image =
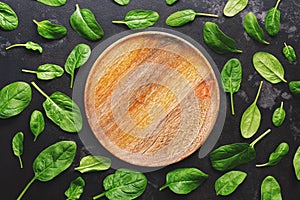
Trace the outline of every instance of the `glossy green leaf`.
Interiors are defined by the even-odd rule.
[[[265,38],[263,30],[258,23],[257,19],[253,12],[250,12],[245,16],[244,21],[244,28],[247,34],[252,38],[260,42],[265,44],[269,44],[270,43],[266,41]]]
[[[217,179],[215,183],[215,190],[217,195],[226,196],[227,196],[234,192],[238,187],[245,179],[247,177],[247,173],[240,171],[231,171],[226,173]]]
[[[71,76],[70,84],[70,88],[72,88],[74,83],[75,74],[75,70],[79,68],[86,63],[90,56],[91,52],[91,51],[90,47],[86,44],[79,44],[74,47],[74,48],[70,53],[67,58],[64,67],[65,67],[65,71]]]
[[[236,49],[236,44],[234,40],[225,34],[219,29],[218,25],[212,22],[206,22],[203,27],[203,33],[204,41],[208,47],[215,51],[217,53],[222,54],[230,52],[240,53],[243,51]]]
[[[235,114],[234,107],[234,103],[233,94],[237,92],[239,90],[242,79],[242,67],[240,61],[236,58],[232,58],[226,62],[221,72],[221,79],[224,91],[230,93],[231,108],[232,114],[233,115]]]
[[[296,151],[294,155],[293,161],[293,165],[295,173],[297,180],[300,180],[300,146],[299,146]]]
[[[290,81],[289,84],[289,90],[295,95],[300,95],[300,81]]]
[[[37,0],[37,1],[46,5],[55,7],[62,6],[66,4],[67,0]]]
[[[31,115],[30,120],[30,129],[34,136],[34,141],[36,141],[37,137],[42,133],[45,127],[44,117],[43,116],[42,112],[38,110],[34,110]]]
[[[7,47],[6,46],[6,50],[8,50],[15,47],[25,47],[25,48],[30,50],[37,51],[40,53],[44,52],[43,51],[43,48],[37,43],[29,41],[23,44],[14,44]]]
[[[281,189],[279,184],[276,179],[272,176],[267,176],[263,181],[261,185],[261,200],[282,200]]]
[[[276,147],[275,151],[270,154],[269,161],[267,163],[256,165],[256,167],[260,167],[273,166],[278,164],[282,159],[289,151],[289,145],[287,143],[283,142],[284,143],[279,144],[277,148]]]
[[[228,0],[223,10],[224,15],[228,17],[232,17],[236,15],[240,12],[245,9],[248,4],[248,0]]]
[[[176,27],[181,26],[190,22],[194,21],[195,17],[198,16],[215,17],[219,17],[216,15],[204,13],[198,13],[191,9],[185,9],[187,10],[183,10],[177,11],[171,14],[166,20],[166,24],[169,26],[171,26]]]
[[[38,67],[36,71],[32,70],[22,69],[22,72],[27,73],[29,73],[36,74],[37,78],[41,80],[51,80],[55,78],[61,77],[63,75],[64,71],[64,69],[58,65],[52,64],[43,64]]]
[[[159,18],[159,14],[157,12],[150,10],[131,10],[125,15],[125,19],[123,20],[115,20],[111,22],[113,23],[120,24],[124,24],[128,26],[128,28],[133,29],[143,29],[152,26],[157,22]]]
[[[55,24],[50,22],[49,20],[44,20],[39,22],[35,20],[32,21],[37,25],[37,30],[39,34],[40,35],[45,38],[48,39],[60,39],[66,36],[67,32],[67,30],[64,26]]]
[[[105,192],[93,197],[94,200],[100,198],[104,196],[111,200],[131,200],[136,198],[140,196],[144,193],[145,190],[147,185],[147,180],[146,176],[139,172],[129,170],[125,169],[118,169],[115,173],[108,176],[104,179],[103,184],[105,191]]]
[[[171,5],[175,4],[178,0],[165,0],[165,1],[167,5]]]
[[[82,118],[81,114],[80,109],[78,106],[71,98],[64,94],[60,92],[55,92],[50,96],[49,96],[45,93],[33,82],[32,81],[32,85],[47,99],[43,102],[43,107],[46,113],[46,116],[54,123],[58,126],[64,131],[72,133],[79,132],[82,128]]]
[[[285,119],[286,115],[286,113],[283,107],[283,102],[281,102],[281,106],[278,108],[276,108],[272,116],[272,123],[275,124],[273,125],[278,127],[282,125]]]
[[[167,173],[166,180],[166,181],[165,185],[160,188],[160,191],[166,188],[168,188],[172,191],[177,194],[187,194],[198,188],[208,177],[208,175],[200,170],[196,168],[180,168]]]
[[[71,141],[60,141],[48,147],[41,152],[35,159],[33,163],[33,170],[35,175],[22,191],[17,199],[18,200],[22,199],[22,198],[26,192],[35,180],[40,180],[38,181],[46,182],[51,180],[56,177],[68,168],[72,163],[76,154],[76,152],[77,146],[75,142]]]
[[[90,156],[83,157],[80,162],[80,165],[74,169],[82,173],[85,173],[95,171],[101,171],[109,169],[111,165],[111,161],[109,158],[102,156],[94,156],[88,155]]]
[[[279,10],[278,9],[279,4],[281,0],[278,0],[274,8],[269,9],[265,18],[265,28],[267,32],[270,36],[274,36],[278,34],[280,30],[280,15],[281,15]]]
[[[82,9],[80,8],[78,4],[76,4],[76,8],[75,12],[71,15],[70,20],[70,22],[71,26],[76,33],[82,37],[86,39],[94,41],[97,40],[101,39],[104,35],[104,31],[103,30],[97,21],[92,11],[86,8]]]
[[[19,20],[18,22],[18,17],[14,10],[7,4],[3,2],[0,2],[0,29],[7,30],[5,31],[10,31],[15,30],[18,26]]]
[[[120,5],[125,6],[123,5],[128,5],[130,2],[130,0],[115,0],[113,1]]]
[[[22,161],[21,156],[23,153],[24,134],[21,132],[17,132],[19,133],[16,133],[12,140],[12,148],[14,155],[18,157],[20,165],[20,168],[23,168],[23,164]]]
[[[269,53],[265,52],[259,52],[255,53],[252,60],[253,62],[254,67],[259,74],[268,81],[273,84],[276,84],[282,82],[287,82],[284,78],[284,69],[282,65],[278,59],[273,55]]]
[[[240,126],[241,135],[245,138],[250,138],[256,133],[259,128],[261,121],[261,114],[259,109],[257,105],[257,103],[261,90],[263,82],[261,81],[256,97],[254,101],[244,112],[241,119]]]
[[[71,182],[69,188],[64,192],[66,193],[64,193],[67,198],[67,200],[76,200],[80,199],[81,196],[84,191],[85,183],[84,179],[81,177],[79,177],[77,178]]]
[[[297,58],[296,53],[294,49],[291,45],[287,45],[285,41],[284,43],[284,47],[283,50],[282,50],[285,57],[289,62],[295,62]]]
[[[25,82],[14,82],[7,85],[0,90],[0,118],[3,119],[9,118],[15,116],[19,114],[26,108],[27,108],[31,101],[32,97],[32,92],[31,88],[29,84]]]

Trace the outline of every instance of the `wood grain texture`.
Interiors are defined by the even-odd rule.
[[[219,86],[214,73],[209,63],[199,50],[189,43],[174,35],[153,31],[147,31],[126,36],[113,44],[102,53],[92,67],[87,80],[85,91],[85,107],[88,120],[92,130],[99,142],[108,150],[117,157],[131,164],[153,167],[168,165],[180,161],[197,150],[206,139],[214,126],[219,111]]]

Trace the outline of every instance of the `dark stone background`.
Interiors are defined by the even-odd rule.
[[[287,81],[300,80],[299,58],[296,63],[289,63],[283,56],[281,52],[284,40],[293,46],[300,57],[300,38],[299,31],[300,27],[299,0],[283,0],[279,7],[282,14],[282,24],[280,34],[275,37],[266,36],[267,41],[272,42],[268,46],[258,43],[247,36],[242,25],[244,16],[250,11],[254,12],[258,18],[259,22],[263,27],[265,14],[269,8],[275,5],[276,1],[264,1],[260,0],[250,1],[246,9],[233,18],[227,18],[221,14],[226,0],[181,0],[173,6],[167,6],[163,0],[133,0],[128,6],[120,7],[111,0],[84,0],[68,1],[66,5],[57,8],[47,6],[32,0],[2,0],[15,10],[19,17],[19,26],[16,30],[8,32],[0,30],[0,88],[12,82],[20,80],[28,82],[34,81],[49,94],[55,91],[61,91],[71,96],[73,91],[69,87],[69,77],[66,73],[61,78],[46,82],[37,80],[33,75],[21,73],[22,68],[36,69],[42,63],[55,63],[63,66],[67,56],[77,43],[87,43],[93,48],[100,42],[127,29],[124,25],[112,25],[111,20],[122,19],[126,12],[133,9],[150,9],[159,12],[161,18],[155,26],[169,28],[164,22],[168,15],[177,10],[191,8],[197,11],[219,14],[219,19],[198,17],[194,22],[179,28],[170,28],[190,36],[205,47],[220,69],[229,58],[236,57],[241,60],[243,67],[243,80],[240,91],[235,95],[236,116],[232,117],[228,106],[225,125],[220,138],[216,146],[236,142],[249,142],[240,136],[239,123],[243,112],[254,99],[259,83],[263,78],[255,72],[251,60],[253,54],[258,51],[266,51],[275,55],[282,63],[285,69]],[[288,89],[288,85],[283,83],[272,85],[265,80],[258,105],[262,113],[262,123],[258,132],[261,133],[270,127],[273,132],[257,145],[257,160],[237,168],[248,173],[246,180],[230,197],[217,197],[214,190],[214,182],[222,173],[212,169],[208,157],[201,159],[197,158],[197,152],[181,162],[164,168],[155,172],[146,173],[149,183],[146,191],[140,199],[168,199],[179,200],[210,199],[253,200],[260,199],[260,184],[267,175],[273,175],[281,185],[283,199],[290,200],[300,200],[300,182],[296,180],[292,163],[293,156],[300,143],[300,99],[291,95]],[[68,134],[63,132],[49,120],[46,118],[46,129],[34,144],[28,123],[30,115],[34,109],[42,110],[43,97],[33,89],[33,99],[30,105],[21,115],[5,120],[0,120],[1,133],[0,138],[0,147],[1,199],[14,200],[33,176],[32,163],[34,159],[42,149],[62,139],[73,140],[78,143],[78,152],[74,162],[70,168],[58,177],[47,183],[36,181],[27,192],[23,198],[32,200],[39,199],[65,199],[64,192],[68,187],[71,181],[81,174],[72,169],[79,164],[80,158],[89,153],[76,134]],[[168,171],[181,167],[196,167],[209,174],[209,179],[200,187],[189,195],[179,196],[167,190],[161,192],[157,189],[165,183],[165,175]],[[81,38],[72,30],[69,24],[69,17],[74,12],[76,2],[82,8],[90,8],[105,31],[104,39],[96,42],[91,42]],[[202,25],[207,21],[216,22],[224,32],[236,39],[237,47],[245,51],[241,54],[234,54],[218,55],[205,46],[202,35]],[[68,27],[68,35],[60,40],[51,41],[44,39],[37,34],[36,26],[32,21],[33,19],[40,20],[48,19]],[[95,195],[103,191],[102,182],[107,175],[113,173],[113,169],[98,173],[90,173],[82,175],[86,182],[86,186],[82,199],[90,199]],[[290,146],[290,152],[277,166],[265,168],[255,168],[255,163],[262,163],[268,160],[268,156],[282,140],[288,142]],[[17,131],[23,131],[25,135],[24,153],[22,157],[24,164],[24,168],[20,170],[17,158],[13,156],[11,148],[11,139]],[[14,43],[25,42],[29,40],[34,41],[42,45],[44,49],[43,55],[23,48],[16,48],[5,52],[5,47]],[[281,101],[284,101],[287,116],[283,126],[277,128],[272,125],[271,116],[275,108],[279,106]]]

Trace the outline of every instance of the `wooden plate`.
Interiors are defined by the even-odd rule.
[[[220,101],[219,85],[212,67],[200,50],[188,42],[175,35],[158,31],[145,31],[126,36],[116,41],[100,54],[90,71],[86,82],[84,102],[88,121],[93,133],[101,144],[114,155],[122,160],[134,165],[152,167],[165,166],[182,160],[197,150],[207,138],[214,126],[218,113]]]

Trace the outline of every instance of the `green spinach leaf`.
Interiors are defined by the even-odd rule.
[[[297,180],[300,180],[300,146],[299,146],[296,151],[294,155],[293,162],[294,169]]]
[[[0,2],[0,28],[4,30],[9,31],[15,30],[18,26],[19,20],[18,22],[18,17],[17,15],[11,7],[7,4],[3,2]]]
[[[32,21],[37,25],[37,30],[39,34],[40,35],[45,38],[48,39],[60,39],[66,36],[67,32],[67,30],[64,26],[51,23],[49,20],[44,20],[39,22],[35,20]]]
[[[185,9],[187,10],[182,10],[172,13],[166,20],[166,24],[169,26],[176,27],[181,26],[190,22],[194,21],[195,17],[198,16],[214,17],[218,17],[218,15],[203,13],[198,13],[191,9]]]
[[[272,116],[272,123],[276,126],[278,127],[282,125],[285,119],[286,115],[286,113],[283,107],[283,102],[281,102],[281,106],[279,108],[275,109],[275,110]]]
[[[279,4],[281,0],[278,0],[274,8],[269,9],[265,18],[265,28],[267,32],[270,36],[274,36],[278,34],[280,30],[280,15],[281,15],[279,10],[278,9]]]
[[[26,192],[36,179],[43,182],[46,182],[51,180],[60,174],[68,168],[72,163],[74,159],[76,152],[76,150],[77,146],[75,142],[71,141],[60,141],[48,147],[41,152],[36,158],[33,163],[33,166],[34,176],[31,180],[26,186],[20,194],[17,199],[18,200],[22,199],[22,198]]]
[[[263,82],[261,80],[260,84],[256,97],[254,101],[244,112],[241,119],[240,126],[241,135],[245,138],[251,138],[257,131],[260,125],[261,121],[261,114],[259,109],[257,105],[257,103],[261,90]]]
[[[285,57],[289,62],[295,62],[297,58],[296,53],[294,49],[291,45],[287,45],[285,41],[284,43],[284,47],[283,50],[282,50]]]
[[[115,173],[108,176],[104,179],[103,184],[105,191],[105,192],[93,197],[94,200],[100,198],[104,196],[111,200],[125,200],[123,199],[129,200],[134,199],[142,195],[146,188],[147,184],[147,179],[145,175],[139,172],[129,170],[125,169],[118,169]]]
[[[290,81],[289,84],[289,90],[295,95],[300,95],[300,81]]]
[[[157,22],[159,18],[159,14],[157,12],[149,10],[132,10],[127,13],[124,20],[115,20],[111,22],[113,23],[120,24],[124,24],[128,26],[128,28],[133,29],[143,29],[152,26]]]
[[[276,179],[272,176],[267,176],[263,181],[261,185],[261,200],[282,200],[281,191],[281,189],[279,184]]]
[[[223,10],[224,15],[228,17],[232,17],[236,15],[244,9],[245,9],[248,4],[248,0],[228,0]]]
[[[36,71],[24,69],[22,69],[22,72],[36,74],[37,78],[41,80],[51,80],[55,78],[61,77],[63,75],[64,71],[64,69],[58,65],[52,64],[43,64],[38,67]]]
[[[33,82],[32,81],[32,85],[47,99],[43,102],[43,107],[46,113],[46,115],[51,121],[57,125],[64,131],[72,133],[77,132],[79,132],[82,128],[82,118],[81,114],[80,109],[78,106],[71,98],[64,94],[60,92],[55,92],[50,96],[49,96],[45,93]]]
[[[45,127],[44,117],[43,116],[42,112],[38,110],[34,110],[31,115],[30,120],[30,129],[34,136],[34,141],[36,141],[38,137],[43,131]]]
[[[71,26],[76,33],[80,36],[86,39],[94,41],[100,39],[104,36],[104,32],[102,28],[97,21],[92,11],[86,8],[82,9],[81,10],[78,4],[76,4],[76,8],[75,12],[71,15],[70,20],[70,22]]]
[[[265,40],[264,34],[263,30],[258,23],[257,19],[253,12],[250,12],[245,16],[244,21],[244,28],[247,34],[252,38],[262,43],[267,44],[271,44]]]
[[[230,93],[231,108],[231,112],[233,116],[235,113],[234,107],[234,103],[233,94],[237,92],[239,90],[242,79],[242,67],[240,61],[236,58],[232,58],[226,62],[221,72],[221,79],[224,91]]]
[[[34,42],[29,41],[23,44],[14,44],[7,47],[6,46],[6,50],[8,50],[15,47],[25,47],[27,49],[35,51],[39,51],[39,53],[42,53],[43,52],[43,48],[38,44]]]
[[[65,5],[67,0],[37,0],[37,1],[46,5],[56,7]]]
[[[261,164],[256,165],[256,167],[260,167],[273,166],[278,164],[282,159],[289,151],[289,145],[287,143],[283,142],[282,143],[278,145],[278,146],[275,150],[275,151],[270,154],[269,161],[267,163]]]
[[[101,171],[109,169],[111,165],[111,161],[109,158],[101,156],[94,156],[88,155],[90,156],[83,157],[80,162],[80,165],[74,169],[82,173],[90,172],[95,171]]]
[[[175,4],[178,0],[165,0],[165,1],[167,5],[171,5]]]
[[[18,157],[20,165],[20,168],[23,168],[23,164],[22,161],[21,156],[23,153],[24,134],[21,132],[17,132],[19,133],[16,133],[12,140],[12,147],[14,155]]]
[[[254,67],[259,74],[268,81],[273,84],[275,84],[281,82],[287,82],[284,78],[284,69],[282,65],[278,59],[273,55],[269,53],[265,52],[259,52],[255,53],[252,60],[253,62]]]
[[[71,182],[69,188],[64,192],[66,193],[64,193],[67,198],[67,200],[76,200],[80,199],[81,196],[84,191],[85,183],[84,179],[81,177],[79,177],[77,178]]]
[[[236,44],[234,40],[228,36],[223,33],[219,28],[218,25],[212,22],[206,22],[203,27],[203,33],[204,41],[208,47],[215,51],[217,53],[222,54],[230,52],[241,53],[243,51],[236,49]]]
[[[128,5],[130,2],[130,0],[115,0],[113,1],[120,5],[125,6],[123,5]]]
[[[71,76],[70,87],[71,88],[73,87],[75,75],[75,69],[77,69],[81,67],[82,65],[86,63],[90,56],[91,52],[91,51],[90,47],[86,44],[79,44],[75,46],[75,47],[70,53],[67,58],[64,67],[65,67],[65,71]]]
[[[29,84],[25,82],[14,82],[12,83],[7,85],[0,90],[0,118],[3,119],[9,118],[15,116],[19,114],[26,108],[27,108],[32,98],[32,92],[31,88]]]
[[[208,175],[200,170],[196,168],[180,168],[182,169],[177,169],[167,173],[166,180],[166,184],[160,188],[160,191],[166,188],[168,188],[172,191],[177,194],[187,194],[198,188],[208,177]]]
[[[247,176],[247,173],[240,171],[231,171],[226,173],[217,179],[215,183],[215,190],[217,195],[227,196],[234,192],[240,184],[244,181]]]

